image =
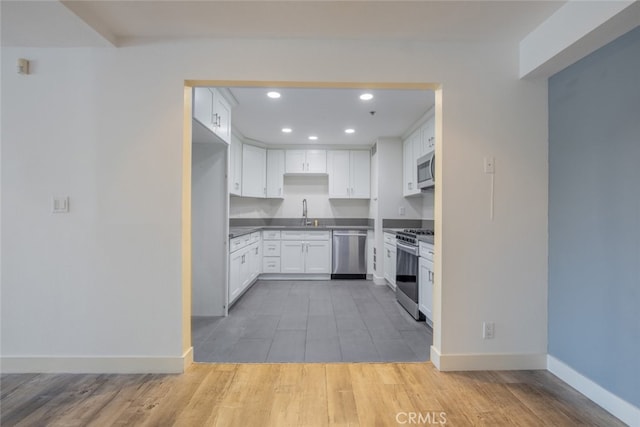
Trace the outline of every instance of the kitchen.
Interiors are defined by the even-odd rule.
[[[402,246],[411,245],[410,237],[395,234],[404,229],[433,230],[433,187],[424,178],[422,192],[418,185],[417,159],[434,149],[433,91],[400,89],[234,88],[195,88],[193,116],[193,342],[196,361],[387,361],[428,360],[431,341],[431,311],[429,305],[433,275],[426,258],[419,256],[417,235],[413,253],[397,257],[394,243],[403,239]],[[202,161],[202,152],[217,150],[216,161]],[[223,241],[226,234],[231,237],[224,251],[212,242]],[[419,236],[423,246],[433,242],[431,236]],[[335,270],[336,266],[352,258],[343,271]],[[414,305],[398,304],[409,298]],[[357,256],[344,255],[344,247]],[[295,351],[277,351],[289,347]]]

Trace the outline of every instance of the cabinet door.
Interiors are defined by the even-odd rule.
[[[356,198],[366,199],[370,198],[370,156],[369,151],[361,151],[350,151],[350,198]]]
[[[262,264],[262,260],[261,245],[259,241],[250,246],[248,252],[250,276],[249,282],[248,284],[252,282],[261,272]]]
[[[432,311],[433,305],[433,262],[421,257],[419,260],[419,309],[432,323],[433,317]]]
[[[267,192],[266,197],[271,198],[283,198],[283,177],[285,170],[285,152],[282,150],[267,150],[266,181]]]
[[[281,243],[281,273],[304,273],[304,252],[303,254],[304,245],[302,241],[287,241],[283,240]]]
[[[396,285],[396,274],[397,266],[396,262],[397,254],[397,248],[394,246],[390,246],[390,276],[391,282],[395,287]]]
[[[247,144],[243,144],[242,173],[242,196],[249,197],[264,198],[266,195],[266,149],[253,146]]]
[[[229,104],[226,100],[220,93],[220,92],[214,89],[213,92],[213,98],[212,119],[214,132],[226,143],[230,143],[231,135],[231,109]]]
[[[193,102],[193,117],[206,127],[212,131],[214,131],[213,124],[213,93],[209,88],[203,87],[194,87]]]
[[[434,149],[435,134],[434,123],[434,118],[432,118],[421,127],[421,131],[422,155],[426,154]]]
[[[242,143],[232,134],[230,147],[229,174],[228,182],[229,186],[229,193],[234,195],[241,196],[242,192]]]
[[[326,150],[306,150],[306,172],[311,173],[327,173],[327,155]]]
[[[327,152],[327,166],[329,190],[329,198],[346,198],[350,197],[351,188],[349,168],[350,170],[350,152],[346,150],[332,150]]]
[[[305,273],[322,274],[327,274],[331,273],[331,250],[329,241],[309,241],[305,243]]]
[[[417,160],[421,142],[420,141],[420,132],[417,131],[404,141],[403,145],[404,165],[404,176],[405,184],[403,188],[403,194],[407,196],[421,193],[417,187]]]
[[[286,173],[301,173],[305,172],[306,168],[306,155],[305,150],[286,150],[285,157],[285,169]]]
[[[244,250],[240,250],[230,255],[229,280],[229,286],[228,297],[230,302],[237,298],[241,291],[244,280],[242,276],[243,270]]]
[[[394,286],[396,285],[396,247],[392,245],[384,245],[384,260],[383,264],[384,272],[384,276],[387,281]]]

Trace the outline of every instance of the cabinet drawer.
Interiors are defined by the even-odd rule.
[[[250,238],[250,242],[252,243],[259,242],[260,240],[260,231],[251,233]]]
[[[265,230],[261,233],[263,233],[263,239],[266,240],[280,240],[281,236],[281,234],[280,230]]]
[[[234,238],[230,240],[230,252],[233,252],[240,249],[244,247],[248,244],[247,236],[242,236],[240,237]]]
[[[306,241],[307,240],[330,240],[330,232],[328,231],[307,231],[304,233]]]
[[[280,273],[281,270],[280,265],[280,257],[272,257],[266,256],[264,257],[263,258],[263,272],[266,273]]]
[[[384,243],[387,244],[391,244],[395,246],[396,244],[396,237],[394,234],[390,233],[384,233]]]
[[[267,257],[270,256],[275,256],[279,257],[281,248],[280,241],[265,241],[263,244],[263,256]]]
[[[283,230],[281,233],[281,239],[284,240],[304,240],[305,238],[305,231],[303,230]]]

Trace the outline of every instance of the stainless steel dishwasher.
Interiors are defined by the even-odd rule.
[[[332,279],[366,279],[367,267],[366,263],[367,257],[366,243],[367,239],[367,230],[333,230],[332,246]]]

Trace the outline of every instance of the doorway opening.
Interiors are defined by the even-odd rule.
[[[418,120],[428,113],[433,115],[436,141],[441,140],[441,89],[435,84],[403,84],[263,82],[205,81],[185,81],[185,135],[183,143],[183,217],[183,344],[186,350],[195,346],[195,361],[205,361],[208,352],[210,361],[232,362],[253,361],[385,361],[376,357],[363,357],[359,360],[346,359],[342,353],[350,354],[348,343],[354,343],[355,348],[365,348],[369,342],[358,344],[358,339],[368,336],[378,354],[392,354],[393,350],[380,344],[385,340],[398,347],[400,337],[412,336],[413,330],[389,327],[403,312],[396,312],[395,296],[390,287],[375,285],[385,282],[381,256],[373,258],[373,281],[354,284],[325,281],[288,281],[286,277],[258,280],[236,297],[230,290],[230,255],[229,223],[245,225],[253,219],[268,225],[274,217],[281,222],[290,217],[297,197],[307,194],[327,192],[326,176],[285,176],[279,193],[291,196],[272,199],[243,196],[234,179],[234,144],[198,140],[201,128],[194,119],[194,88],[213,88],[230,93],[236,104],[231,109],[231,117],[239,104],[235,96],[244,100],[250,91],[268,92],[277,90],[288,94],[287,90],[331,92],[336,90],[366,92],[402,91],[432,94],[434,104],[427,113],[418,115]],[[373,223],[375,255],[384,253],[383,224],[386,219],[398,219],[387,210],[379,180],[371,181],[371,195],[368,201],[335,199],[319,196],[318,202],[328,210],[314,217],[345,216],[345,212],[363,212]],[[354,143],[332,144],[330,139],[320,142],[309,140],[292,144],[281,140],[272,141],[244,130],[242,140],[246,145],[279,150],[312,148],[356,150],[364,147]],[[402,144],[402,137],[411,130],[409,125],[403,135],[382,135],[367,140],[372,153],[371,174],[388,172],[386,145]],[[433,343],[439,335],[440,295],[435,290],[433,297]],[[433,228],[438,229],[438,181],[429,195],[432,199],[430,217]],[[418,211],[425,205],[422,196],[405,198],[407,204]],[[277,349],[293,347],[294,360],[279,358]],[[387,322],[378,321],[362,307],[372,308],[376,308]],[[315,347],[325,350],[326,357],[306,356]],[[366,111],[372,117],[384,113],[384,108],[377,106]],[[259,356],[254,360],[233,356],[252,352]],[[428,349],[423,352],[415,351],[423,361],[428,359]],[[281,134],[285,125],[271,123]],[[354,302],[359,299],[364,301],[360,309]],[[336,345],[341,358],[336,360]],[[436,256],[436,273],[440,261]],[[334,318],[313,316],[328,316],[331,311]],[[213,184],[212,192],[205,188]],[[389,355],[387,361],[396,361]],[[210,286],[203,289],[204,281]]]

